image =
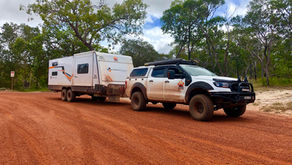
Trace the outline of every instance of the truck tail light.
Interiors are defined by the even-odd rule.
[[[127,81],[125,81],[125,90],[127,87]]]

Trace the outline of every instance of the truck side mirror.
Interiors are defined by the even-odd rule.
[[[169,70],[167,74],[168,79],[175,79],[175,71],[171,70]]]

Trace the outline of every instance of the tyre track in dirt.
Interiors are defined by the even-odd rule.
[[[20,163],[18,164],[27,163],[32,163],[37,164],[41,162],[44,162],[45,164],[49,164],[47,161],[47,154],[43,152],[44,150],[40,148],[42,147],[40,142],[35,138],[35,135],[33,135],[28,131],[21,125],[14,121],[18,121],[25,120],[27,119],[19,118],[11,113],[10,113],[11,110],[15,110],[14,111],[18,109],[18,106],[14,104],[15,105],[7,106],[1,106],[7,109],[5,110],[1,109],[1,113],[2,112],[6,113],[7,116],[5,123],[8,134],[8,138],[12,147],[14,152],[17,153],[18,159],[14,159]],[[26,153],[29,155],[26,155],[19,151],[19,144],[21,144],[23,148],[28,151],[30,151]],[[10,111],[6,111],[6,110],[10,110]],[[26,161],[29,160],[30,158],[30,161]]]
[[[185,106],[179,105],[174,111],[166,112],[158,105],[150,105],[145,112],[138,112],[132,111],[127,100],[123,99],[121,103],[94,103],[86,96],[73,103],[62,102],[59,98],[59,94],[51,93],[0,93],[0,164],[130,164],[231,164],[292,164],[292,118],[267,114],[253,111],[248,111],[243,117],[236,119],[227,117],[221,112],[216,112],[213,120],[209,122],[200,122],[192,120]]]

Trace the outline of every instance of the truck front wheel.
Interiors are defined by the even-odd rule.
[[[67,92],[67,101],[69,102],[73,102],[75,100],[76,96],[74,92],[73,93],[72,89],[68,89]]]
[[[131,104],[132,108],[136,111],[140,111],[146,108],[146,101],[143,95],[140,91],[136,91],[138,92],[134,92],[132,95],[131,100]]]
[[[244,114],[246,110],[246,105],[240,105],[242,106],[237,106],[230,108],[224,108],[224,111],[227,116],[232,117],[238,117]]]
[[[62,89],[61,93],[61,97],[62,101],[67,101],[67,91],[64,87],[64,89]]]
[[[210,120],[213,116],[214,106],[210,98],[205,95],[200,94],[198,95],[193,96],[191,100],[190,99],[189,107],[190,113],[193,119],[197,120],[204,121]]]

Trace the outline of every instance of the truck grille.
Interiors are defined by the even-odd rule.
[[[235,82],[231,84],[230,88],[232,92],[253,92],[253,88],[251,84],[250,83],[242,82]]]

